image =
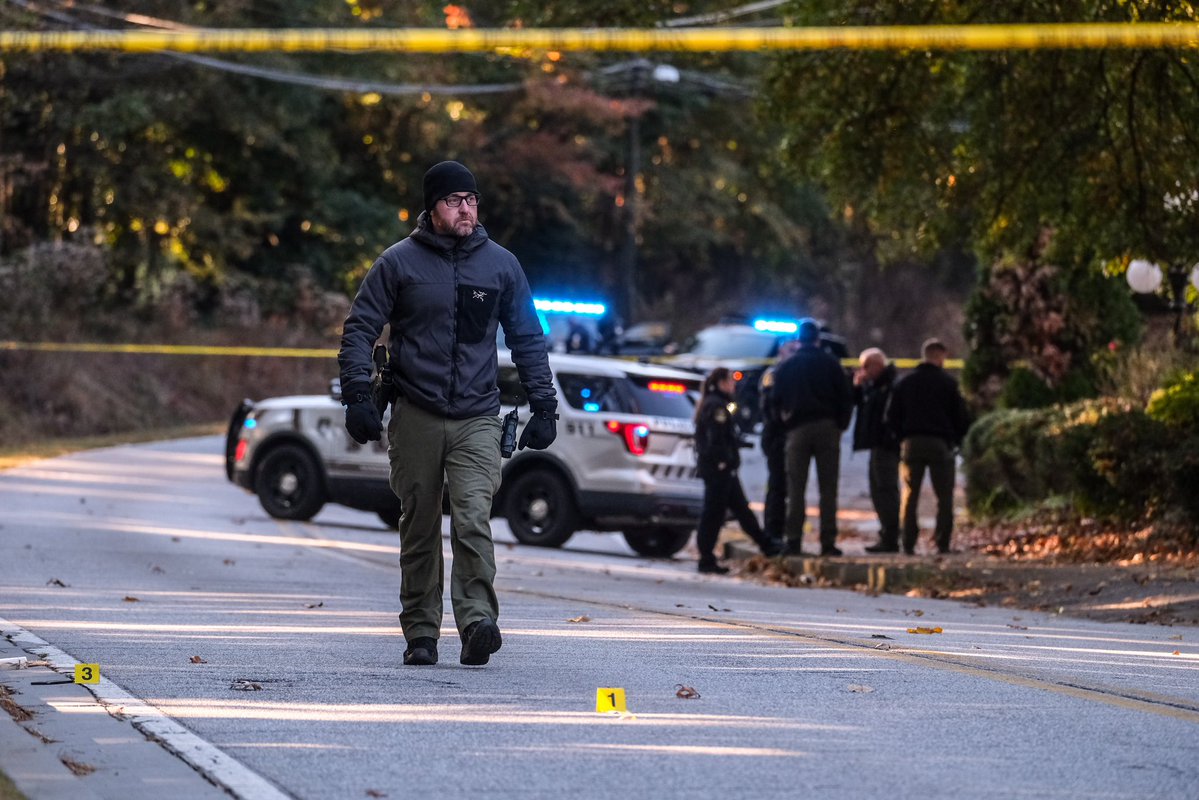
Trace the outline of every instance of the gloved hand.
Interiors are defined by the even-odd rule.
[[[523,430],[518,443],[518,450],[527,447],[538,450],[546,449],[556,438],[556,420],[559,416],[555,413],[557,406],[556,401],[535,401],[530,404],[533,415]]]
[[[343,388],[342,401],[346,406],[345,417],[345,426],[351,437],[359,444],[365,444],[369,441],[380,441],[382,432],[382,421],[378,410],[371,399],[369,384],[355,383]]]

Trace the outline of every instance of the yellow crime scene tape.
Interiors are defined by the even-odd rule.
[[[1163,22],[1155,23],[1052,23],[890,26],[702,28],[690,29],[596,29],[574,28],[521,29],[427,29],[423,28],[329,29],[247,29],[0,31],[0,51],[27,52],[104,50],[137,53],[156,52],[375,51],[421,53],[480,52],[513,49],[534,49],[552,51],[629,51],[876,50],[992,50],[1196,48],[1199,44],[1199,22]]]
[[[307,358],[335,358],[339,351],[334,348],[286,348],[231,346],[176,345],[164,344],[21,342],[0,340],[0,350],[17,351],[150,354],[198,356],[233,356]],[[621,358],[632,361],[644,361],[665,366],[673,366],[668,357],[656,356],[642,357],[626,356]],[[921,363],[919,358],[893,358],[889,361],[901,369],[910,369]],[[964,365],[963,359],[946,359],[944,366],[948,369],[961,369]],[[745,363],[765,366],[774,363],[774,359],[746,359]],[[847,358],[840,361],[845,367],[858,367],[858,359]]]
[[[339,350],[331,348],[288,348],[151,344],[136,344],[68,343],[0,341],[0,350],[21,351],[103,353],[121,353],[202,356],[262,356],[296,358],[335,358]]]

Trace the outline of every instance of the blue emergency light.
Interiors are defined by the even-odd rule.
[[[757,319],[752,323],[752,327],[760,331],[772,333],[791,334],[798,332],[798,323],[790,320],[781,320]]]
[[[573,314],[601,317],[607,312],[604,303],[592,302],[581,302],[561,300],[553,300],[542,298],[534,298],[534,305],[536,309],[543,312]]]

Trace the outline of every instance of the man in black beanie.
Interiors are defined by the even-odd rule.
[[[556,437],[557,406],[544,337],[523,270],[514,255],[493,241],[478,221],[479,194],[473,173],[456,161],[444,161],[430,168],[423,179],[424,208],[411,235],[385,250],[365,277],[344,325],[339,360],[347,432],[360,444],[381,439],[383,423],[370,395],[373,344],[390,322],[389,362],[397,392],[388,427],[391,488],[401,500],[401,624],[407,644],[403,659],[409,665],[435,665],[441,627],[444,574],[441,537],[443,492],[448,488],[451,517],[451,602],[462,644],[460,663],[481,666],[501,647],[498,602],[493,584],[496,570],[489,520],[493,497],[500,484],[500,404],[497,386],[497,326],[502,326],[533,414],[520,436],[519,448],[545,449]]]

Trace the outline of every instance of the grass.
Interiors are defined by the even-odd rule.
[[[226,423],[210,423],[206,424],[143,430],[84,437],[54,439],[31,442],[20,445],[0,448],[0,470],[8,469],[43,459],[56,457],[80,451],[131,444],[225,433]]]

